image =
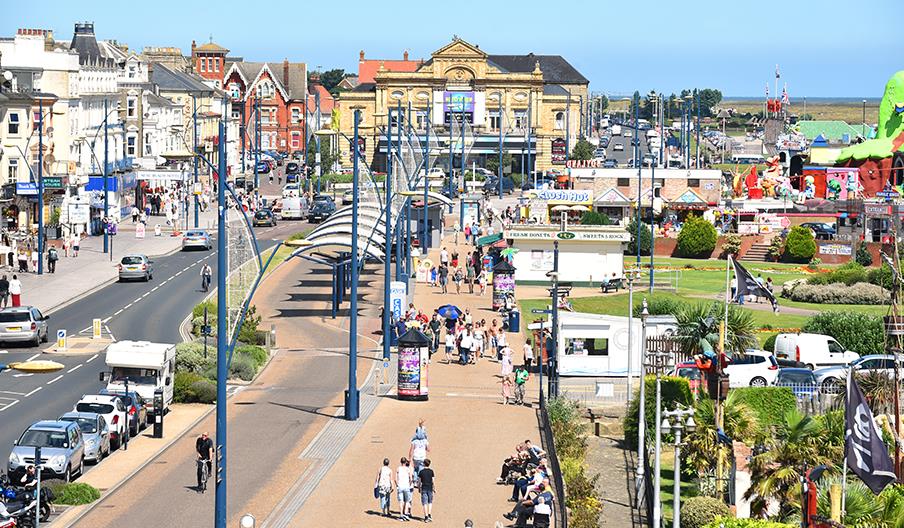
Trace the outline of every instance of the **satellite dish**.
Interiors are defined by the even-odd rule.
[[[3,77],[5,81],[10,81],[13,79],[13,75],[11,71],[4,71],[3,73]]]

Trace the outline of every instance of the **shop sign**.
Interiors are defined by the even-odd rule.
[[[551,145],[551,160],[553,164],[565,164],[567,156],[566,141],[562,138],[557,138],[552,140]]]
[[[891,214],[891,206],[883,204],[864,204],[864,211],[866,215],[877,216],[886,216]]]
[[[44,176],[43,181],[44,187],[48,189],[63,189],[63,178],[60,176]]]
[[[90,209],[88,203],[80,204],[70,203],[68,206],[68,223],[73,224],[83,224],[89,222],[90,214]]]
[[[548,230],[531,230],[513,229],[505,232],[504,238],[509,239],[536,240],[552,240],[556,239],[565,240],[588,241],[626,241],[630,240],[630,234],[625,231],[620,230],[616,231],[564,232]]]
[[[443,109],[444,113],[453,112],[458,112],[473,113],[475,108],[475,93],[472,91],[468,92],[462,91],[445,91],[443,101]]]
[[[556,237],[559,239],[564,240],[570,240],[574,239],[576,235],[574,233],[568,232],[563,232],[565,231],[556,233]]]
[[[852,255],[852,247],[848,245],[842,244],[823,244],[819,246],[819,254],[826,255],[835,255],[848,256]]]
[[[592,202],[592,196],[591,191],[587,190],[550,189],[537,191],[531,194],[538,200],[565,202],[579,204],[586,204]]]
[[[390,309],[396,320],[401,319],[404,314],[407,300],[407,285],[405,282],[397,281],[392,281],[390,284]]]
[[[38,189],[36,184],[31,182],[16,182],[16,194],[22,196],[36,196],[38,193]]]

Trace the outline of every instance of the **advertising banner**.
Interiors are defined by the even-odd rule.
[[[390,284],[390,310],[396,320],[400,320],[406,308],[407,300],[407,283],[400,281],[392,281]]]

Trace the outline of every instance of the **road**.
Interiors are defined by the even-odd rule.
[[[614,159],[618,163],[619,167],[626,167],[628,163],[634,156],[634,148],[631,144],[634,134],[634,129],[627,126],[622,126],[622,136],[611,136],[609,145],[606,149],[606,159]],[[640,139],[640,156],[650,153],[649,152],[645,135],[645,131],[638,130],[637,135]],[[615,150],[616,144],[620,144],[624,146],[624,150]],[[632,133],[632,138],[625,137],[624,133]]]
[[[51,314],[49,322],[51,337],[60,329],[66,329],[70,335],[90,330],[93,318],[101,318],[105,323],[106,330],[117,340],[143,340],[180,343],[179,326],[192,307],[206,296],[200,289],[200,266],[209,262],[216,273],[216,250],[205,252],[180,252],[154,258],[154,277],[150,282],[113,283]],[[55,355],[43,359],[52,359],[63,364],[65,369],[50,375],[27,375],[7,371],[0,374],[0,455],[5,464],[14,442],[29,425],[40,419],[53,419],[70,410],[82,395],[96,393],[103,385],[98,378],[99,371],[104,370],[103,355]],[[254,229],[262,250],[293,233],[306,229],[308,224],[300,222],[280,222],[277,227]],[[7,347],[0,355],[0,362],[10,363],[39,357],[41,348]]]

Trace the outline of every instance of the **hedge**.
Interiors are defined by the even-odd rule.
[[[771,334],[765,341],[763,345],[763,349],[767,351],[774,352],[774,347],[776,339],[778,334]]]
[[[849,311],[847,312],[824,312],[816,314],[809,318],[802,328],[802,332],[821,334],[832,336],[844,347],[861,355],[885,353],[884,326],[881,316]]]
[[[702,528],[720,516],[729,516],[731,512],[727,505],[717,498],[703,496],[689,497],[682,504],[680,510],[680,524],[681,528]]]
[[[792,524],[788,524],[761,519],[745,518],[737,518],[727,515],[714,519],[703,528],[795,528],[799,526],[799,523]]]
[[[764,431],[782,423],[785,415],[788,411],[796,408],[797,400],[791,388],[787,387],[744,387],[730,390],[735,394],[736,402],[747,406],[754,412],[761,427]]]
[[[662,408],[672,410],[679,404],[690,407],[694,402],[687,378],[666,376],[661,378],[661,394]],[[624,421],[625,440],[632,446],[637,444],[638,436],[639,387],[635,393],[629,405]],[[655,425],[656,381],[655,376],[646,376],[645,381],[645,409],[647,433],[651,431]]]
[[[692,215],[686,220],[679,233],[677,239],[677,249],[679,256],[693,258],[707,258],[711,255],[715,248],[718,237],[717,233],[713,225],[705,219]]]
[[[890,295],[888,291],[879,286],[865,282],[858,282],[850,286],[840,282],[822,285],[801,283],[797,285],[787,293],[783,287],[782,296],[794,301],[821,304],[881,305],[890,304]]]
[[[49,484],[55,496],[54,502],[57,504],[74,506],[88,504],[97,500],[100,498],[100,491],[92,486],[84,483],[58,483],[54,482]]]
[[[214,383],[203,376],[199,374],[191,372],[176,372],[174,382],[174,401],[178,403],[211,403],[215,401],[216,391],[216,387]]]
[[[793,226],[785,240],[784,247],[784,253],[785,259],[792,262],[803,263],[809,262],[813,258],[816,253],[817,247],[813,234],[810,229],[800,226]]]

